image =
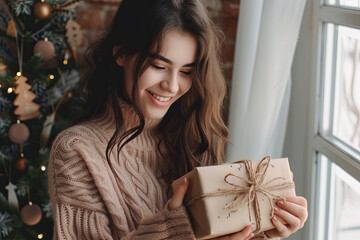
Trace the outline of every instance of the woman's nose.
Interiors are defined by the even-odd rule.
[[[169,72],[169,74],[167,74],[165,79],[161,82],[161,87],[168,92],[173,93],[174,93],[178,92],[179,88],[178,76],[177,75],[175,72]]]

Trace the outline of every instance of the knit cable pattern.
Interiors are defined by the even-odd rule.
[[[54,220],[54,239],[194,239],[191,225],[184,206],[170,211],[167,204],[169,184],[159,177],[162,173],[160,169],[161,157],[156,148],[157,141],[150,131],[145,130],[142,134],[125,146],[118,157],[116,149],[111,153],[111,158],[116,174],[111,171],[105,155],[106,146],[115,129],[114,122],[106,118],[102,118],[77,125],[66,130],[59,134],[53,144],[48,165],[49,188]]]

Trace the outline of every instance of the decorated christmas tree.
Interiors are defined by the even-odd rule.
[[[51,239],[53,227],[51,209],[49,201],[46,170],[51,143],[59,132],[67,127],[77,119],[81,113],[81,102],[73,96],[73,92],[79,81],[77,48],[82,44],[82,34],[80,25],[76,21],[76,16],[74,8],[80,0],[0,0],[0,239]]]

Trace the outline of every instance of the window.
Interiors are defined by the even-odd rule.
[[[312,181],[312,210],[313,216],[310,223],[313,227],[309,234],[309,239],[320,240],[347,240],[358,239],[360,235],[360,102],[360,0],[328,0],[324,2],[313,0],[313,30],[312,34],[315,52],[313,56],[312,73],[312,87],[316,89],[310,100],[310,104],[314,104],[313,113],[310,113],[310,123],[314,134],[309,136],[310,140],[308,150],[311,161],[315,161],[316,169]]]
[[[304,230],[289,238],[293,240],[358,240],[360,235],[360,108],[360,0],[307,0],[299,39],[292,69],[292,89],[287,134],[284,155],[289,157],[290,165],[293,171],[298,194],[307,196],[309,206],[309,218]]]
[[[332,5],[342,7],[356,8],[360,8],[360,0],[328,0],[327,3],[328,5]]]

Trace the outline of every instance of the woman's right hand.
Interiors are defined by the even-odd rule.
[[[228,235],[215,238],[212,240],[248,240],[254,237],[254,233],[252,231],[254,227],[252,224],[250,224],[245,227],[244,227],[242,231],[231,234]]]
[[[182,181],[180,185],[175,189],[173,188],[174,195],[172,197],[169,202],[169,207],[170,209],[174,209],[179,207],[183,205],[183,200],[189,185],[189,183],[188,178],[185,177]]]

